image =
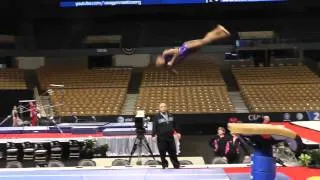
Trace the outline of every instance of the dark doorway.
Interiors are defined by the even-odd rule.
[[[111,55],[107,55],[109,56],[89,56],[88,59],[88,68],[90,69],[94,68],[98,68],[111,67],[113,63],[113,60]]]

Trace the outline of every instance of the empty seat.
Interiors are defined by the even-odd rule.
[[[17,161],[18,159],[18,153],[19,149],[17,147],[15,143],[11,142],[7,142],[6,147],[6,160],[9,161]]]
[[[34,161],[37,163],[43,163],[47,161],[48,157],[48,151],[46,147],[42,144],[36,144],[35,147],[34,157]]]
[[[157,113],[159,103],[163,102],[167,103],[170,112],[177,114],[196,113],[221,113],[234,112],[235,110],[231,102],[223,79],[221,75],[219,67],[210,62],[194,60],[196,61],[191,60],[176,67],[179,73],[180,74],[175,76],[164,70],[157,69],[152,67],[148,68],[144,71],[142,83],[136,104],[136,110],[144,110],[149,114],[153,114]]]
[[[27,88],[24,75],[24,71],[20,69],[13,69],[9,68],[11,69],[0,69],[0,89],[7,90],[14,90],[27,89]]]
[[[233,73],[239,85],[243,98],[245,101],[251,112],[294,112],[318,110],[320,106],[320,98],[318,98],[320,93],[316,90],[320,87],[320,79],[318,76],[305,66],[301,65],[297,66],[263,67],[253,67],[233,68]]]
[[[50,96],[51,101],[55,107],[54,109],[57,114],[61,116],[72,116],[70,115],[79,116],[84,116],[91,115],[89,116],[104,115],[118,115],[121,110],[126,97],[127,89],[125,88],[83,88],[79,89],[65,89],[63,92],[58,90]]]
[[[49,158],[53,159],[58,160],[62,158],[62,147],[60,143],[61,142],[56,141],[52,141],[50,144],[51,150],[51,157]]]
[[[22,142],[23,152],[23,160],[34,160],[35,146],[33,143],[28,142],[24,142],[23,144]]]

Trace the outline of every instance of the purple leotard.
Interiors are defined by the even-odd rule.
[[[196,51],[196,49],[194,49],[188,48],[186,44],[185,43],[180,47],[179,48],[179,53],[177,57],[176,58],[177,62],[178,62],[186,58],[187,56]],[[172,59],[173,55],[168,55],[164,57],[165,61],[168,62]]]

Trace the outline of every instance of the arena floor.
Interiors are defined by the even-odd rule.
[[[4,170],[0,171],[0,179],[13,180],[19,179],[30,180],[42,180],[40,179],[53,180],[59,179],[62,180],[106,180],[104,179],[122,180],[130,178],[130,180],[159,180],[163,179],[170,180],[211,180],[246,180],[250,179],[249,173],[226,173],[223,168],[197,168],[193,168],[175,169],[166,169],[164,170],[160,168],[133,168],[99,169],[86,168],[76,169],[46,169],[28,169],[20,170],[22,169],[12,170]],[[276,180],[287,180],[291,178],[286,175],[282,173],[278,173]]]
[[[159,179],[174,180],[207,180],[246,180],[250,179],[250,168],[246,167],[233,167],[229,168],[209,167],[208,168],[193,166],[188,166],[187,168],[177,169],[166,169],[164,170],[159,167],[152,168],[144,167],[122,167],[100,168],[95,167],[89,168],[35,168],[13,169],[0,169],[0,179],[13,180],[21,179],[28,180],[57,180],[55,179],[64,180],[103,180],[107,179],[120,180],[124,179],[137,180],[143,179],[146,180],[161,180]],[[307,180],[309,177],[320,176],[320,169],[315,169],[300,167],[277,167],[277,176],[276,180]]]
[[[91,180],[108,179],[112,178],[113,180],[130,178],[131,180],[142,179],[149,180],[147,179],[157,180],[164,179],[168,180],[172,179],[176,180],[181,179],[189,180],[193,179],[204,180],[206,179],[225,180],[229,179],[234,180],[244,180],[250,179],[250,167],[234,167],[226,165],[222,166],[214,166],[207,165],[203,166],[188,166],[178,170],[174,169],[168,169],[164,170],[159,167],[118,167],[120,168],[113,167],[71,168],[67,167],[61,168],[34,168],[12,169],[0,169],[0,179],[13,180],[21,179],[28,180],[42,180],[40,179],[53,180],[59,179],[62,180]],[[74,138],[95,137],[103,137],[101,133],[93,135],[92,134],[80,135],[67,134],[45,133],[34,133],[32,134],[0,134],[0,140],[2,141],[11,139],[30,139],[28,140],[37,139],[69,139],[70,137]],[[310,177],[320,175],[320,169],[314,169],[302,167],[277,167],[277,179],[280,180],[286,179],[299,180],[304,180]],[[318,121],[313,127],[305,127],[303,123],[295,124],[297,123],[273,123],[276,124],[280,124],[296,132],[304,138],[311,140],[319,144],[320,142],[319,130],[315,129],[316,125],[320,125]]]

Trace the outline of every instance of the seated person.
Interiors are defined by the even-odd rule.
[[[213,138],[210,142],[210,145],[213,149],[215,156],[214,161],[213,159],[213,164],[217,164],[219,163],[223,164],[236,162],[238,158],[237,156],[239,153],[239,141],[236,136],[231,136],[226,134],[226,132],[225,128],[221,127],[219,127],[217,136]]]
[[[230,141],[229,146],[230,144],[232,148],[229,154],[230,158],[230,163],[245,163],[247,164],[251,162],[251,159],[250,154],[252,153],[252,149],[247,143],[242,141],[238,136],[237,134],[232,134],[233,140],[234,141]],[[235,117],[230,117],[228,120],[229,123],[242,123],[239,118]]]
[[[228,163],[232,164],[233,163],[237,163],[239,162],[240,154],[240,141],[237,135],[236,134],[232,134],[230,140],[227,142],[226,147],[226,155],[228,162]]]

